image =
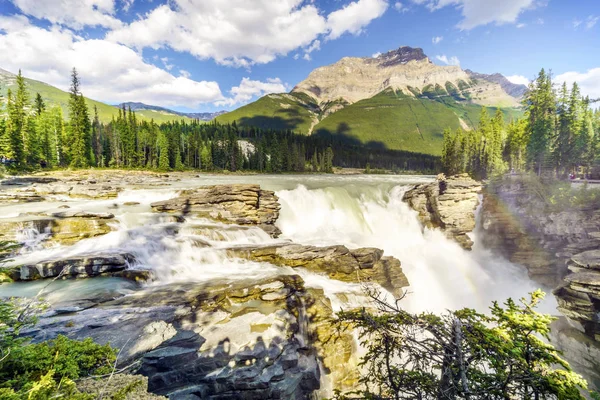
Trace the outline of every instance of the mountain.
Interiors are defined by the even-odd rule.
[[[483,74],[474,72],[466,68],[465,72],[474,80],[481,79],[489,82],[498,83],[506,93],[518,99],[522,98],[527,90],[527,86],[526,85],[511,83],[506,77],[499,73],[489,74]]]
[[[62,108],[65,118],[68,118],[68,109],[69,93],[61,90],[55,87],[39,81],[25,78],[26,85],[32,100],[38,92],[48,106],[57,105]],[[86,98],[86,102],[91,116],[95,105],[97,107],[100,121],[107,123],[111,121],[113,116],[118,115],[118,108],[107,104]],[[3,104],[5,100],[8,89],[12,89],[13,93],[16,89],[16,75],[0,68],[0,100]],[[136,113],[138,117],[143,120],[153,120],[158,123],[170,121],[177,119],[187,119],[187,117],[178,115],[161,113],[153,110],[146,110],[140,113]]]
[[[360,142],[374,147],[417,152],[436,155],[441,154],[444,129],[472,129],[476,127],[482,107],[489,107],[490,114],[500,107],[508,119],[520,115],[518,90],[523,88],[508,86],[495,75],[475,77],[457,66],[440,66],[433,64],[421,49],[404,46],[376,57],[346,57],[333,64],[315,69],[289,93],[268,95],[236,110],[217,117],[218,122],[234,122],[243,125],[252,125],[264,128],[287,129],[308,134],[335,135],[351,143]]]
[[[161,113],[165,115],[170,115],[181,116],[186,117],[192,119],[198,119],[204,121],[209,121],[220,115],[226,113],[227,111],[208,112],[190,113],[179,112],[162,107],[158,106],[150,105],[138,102],[128,102],[117,105],[117,107],[128,107],[137,113],[148,111],[153,111]]]

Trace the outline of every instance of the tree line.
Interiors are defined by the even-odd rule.
[[[384,149],[372,149],[357,145],[350,145],[333,136],[323,135],[304,136],[288,130],[267,130],[235,124],[205,123],[197,120],[187,121],[181,120],[158,124],[153,121],[139,120],[131,109],[121,108],[109,123],[99,121],[98,109],[88,110],[80,86],[77,70],[72,70],[68,106],[68,119],[64,118],[61,107],[48,107],[38,93],[32,101],[29,97],[25,80],[19,71],[15,93],[8,91],[4,118],[0,118],[0,160],[16,169],[51,168],[84,168],[93,167],[110,168],[171,169],[226,170],[231,171],[248,170],[271,173],[286,172],[332,172],[334,166],[343,167],[365,168],[367,164],[374,168],[431,172],[439,167],[439,157]]]
[[[484,178],[509,171],[533,171],[539,175],[565,178],[571,173],[580,173],[589,174],[600,159],[598,152],[600,148],[600,110],[591,108],[591,99],[582,96],[579,87],[575,82],[569,90],[565,82],[558,90],[554,85],[551,74],[542,69],[536,80],[531,82],[523,101],[525,112],[524,118],[506,123],[501,112],[497,111],[493,118],[488,115],[487,110],[483,107],[478,129],[470,131],[458,130],[454,132],[445,131],[442,159],[443,171],[449,174],[467,172],[478,178]]]

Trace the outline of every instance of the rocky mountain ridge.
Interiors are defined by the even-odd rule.
[[[507,92],[505,88],[513,93],[519,93],[518,88],[507,85],[499,74],[491,75],[477,74],[477,80],[471,79],[475,73],[463,70],[458,66],[440,66],[433,63],[424,53],[422,49],[404,46],[375,57],[346,57],[331,65],[320,67],[312,71],[307,78],[294,87],[292,92],[305,93],[313,98],[320,104],[341,100],[352,103],[372,97],[386,89],[401,90],[404,95],[416,97],[425,92],[433,91],[441,95],[461,94],[474,103],[489,106],[518,106],[517,99]]]

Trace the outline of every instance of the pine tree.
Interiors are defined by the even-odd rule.
[[[169,148],[168,141],[164,132],[159,131],[158,136],[157,146],[159,155],[158,160],[158,168],[162,170],[167,170],[170,168],[169,153]]]
[[[80,91],[80,81],[76,69],[73,67],[71,78],[70,96],[68,106],[70,114],[69,127],[69,138],[71,142],[70,149],[70,166],[84,168],[90,166],[91,151],[90,130],[90,124],[87,107],[83,96]]]
[[[40,94],[38,93],[36,93],[35,104],[36,116],[38,116],[38,117],[44,112],[46,107],[44,102]]]
[[[527,155],[528,161],[534,171],[540,176],[547,167],[551,152],[551,143],[555,130],[556,96],[553,89],[551,75],[546,73],[543,68],[534,82],[530,83],[529,88],[525,96],[525,102],[527,109],[526,116],[528,123],[527,128],[529,139],[527,150]]]

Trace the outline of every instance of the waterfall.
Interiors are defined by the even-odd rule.
[[[16,257],[12,264],[24,264],[55,257],[68,257],[91,252],[121,252],[133,254],[137,261],[133,268],[151,269],[157,278],[155,285],[176,281],[209,281],[215,279],[237,279],[260,278],[280,274],[295,273],[301,275],[308,286],[323,289],[336,309],[362,304],[361,285],[336,281],[301,269],[284,268],[265,263],[237,259],[228,254],[227,248],[246,245],[259,246],[290,240],[297,243],[319,245],[345,245],[350,248],[375,247],[383,249],[386,255],[399,259],[410,282],[409,293],[402,303],[412,311],[441,311],[466,307],[486,311],[492,300],[502,300],[508,297],[520,298],[536,288],[527,276],[524,269],[488,252],[476,243],[473,252],[464,250],[438,230],[422,229],[415,212],[402,201],[403,194],[415,184],[429,178],[403,177],[272,176],[242,177],[218,177],[211,181],[177,182],[177,189],[192,188],[204,184],[250,181],[257,182],[267,189],[274,189],[280,198],[281,212],[277,224],[283,233],[279,240],[272,239],[258,227],[238,227],[212,222],[205,219],[187,217],[183,224],[177,223],[167,216],[152,213],[150,202],[176,197],[177,192],[173,187],[126,190],[113,200],[67,200],[72,209],[114,213],[116,220],[114,231],[103,236],[82,240],[74,245],[35,249]],[[554,312],[554,304],[550,304],[545,312]],[[336,298],[338,293],[344,293],[344,302]],[[40,236],[31,235],[32,243]],[[49,203],[57,207],[63,203]],[[41,204],[31,206],[40,209]]]
[[[437,229],[422,229],[415,212],[402,201],[403,194],[413,186],[399,185],[388,188],[381,186],[365,186],[358,195],[353,188],[338,187],[310,190],[305,186],[301,185],[294,189],[278,191],[282,208],[278,225],[283,233],[283,237],[302,243],[320,245],[343,244],[351,248],[362,247],[377,247],[400,260],[410,283],[409,294],[403,301],[404,306],[413,311],[431,311],[438,312],[465,307],[486,310],[493,300],[502,301],[509,297],[520,298],[537,288],[528,277],[524,268],[515,265],[476,244],[473,251],[466,251]],[[556,312],[552,299],[548,299],[543,311]]]

